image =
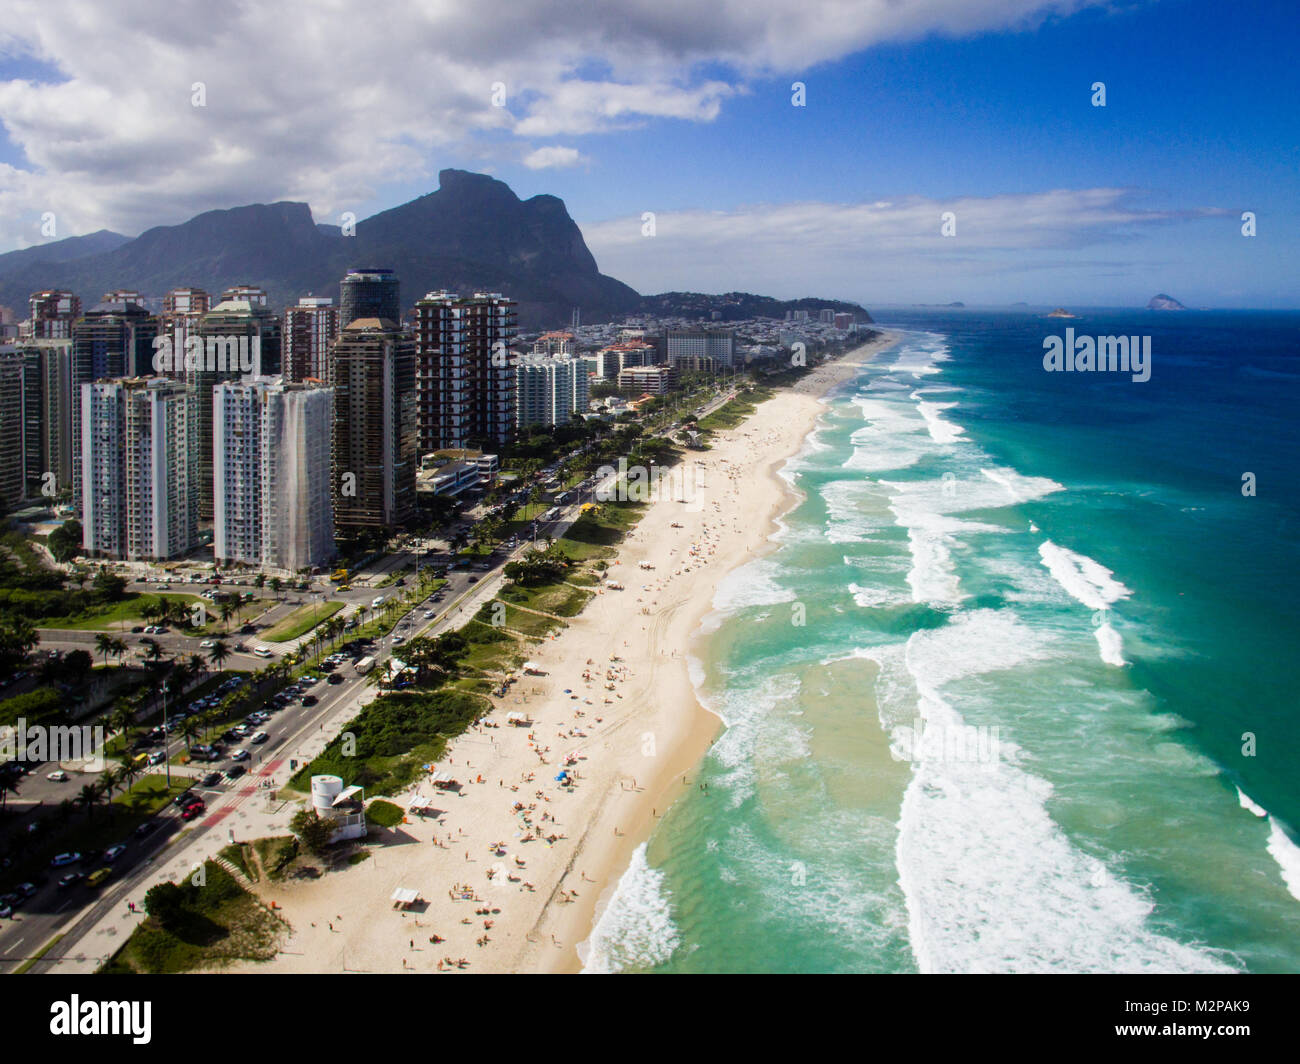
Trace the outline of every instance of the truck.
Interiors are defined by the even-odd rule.
[[[355,670],[358,675],[364,675],[373,669],[375,665],[375,659],[371,656],[367,656],[358,660],[354,665]]]

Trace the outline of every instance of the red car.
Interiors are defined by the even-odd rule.
[[[201,815],[205,811],[205,807],[201,805],[196,805],[189,807],[181,813],[181,819],[185,821],[191,821]]]

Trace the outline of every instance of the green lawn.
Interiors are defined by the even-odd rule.
[[[148,973],[173,974],[220,966],[235,960],[269,960],[275,956],[280,938],[288,926],[264,907],[221,867],[210,861],[203,866],[204,880],[197,886],[189,876],[180,882],[181,907],[166,927],[153,915],[137,926],[121,949],[100,970],[112,974]]]
[[[344,607],[345,603],[337,600],[330,600],[323,603],[312,603],[301,606],[274,627],[261,635],[261,639],[271,642],[280,642],[294,639],[306,633]]]
[[[39,627],[85,630],[110,630],[114,625],[141,621],[140,610],[143,605],[157,599],[182,602],[187,605],[201,600],[195,595],[170,593],[128,593],[123,599],[91,612],[77,616],[42,618],[39,623]]]

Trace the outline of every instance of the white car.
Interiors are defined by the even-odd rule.
[[[431,609],[424,611],[423,616],[426,620],[435,618],[435,611]]]
[[[212,649],[215,645],[215,641],[208,639],[204,639],[200,644],[200,649]]]
[[[274,656],[273,652],[268,648],[264,646],[260,646],[253,649],[253,655],[264,658],[270,658]]]
[[[249,759],[251,755],[247,749],[242,748],[235,751],[231,756],[231,760],[235,762],[241,762]]]
[[[249,741],[253,744],[261,744],[269,740],[269,735],[264,731],[259,731],[252,735]]]
[[[57,770],[47,774],[47,779],[56,782],[64,782],[68,780],[68,774],[62,770]]]

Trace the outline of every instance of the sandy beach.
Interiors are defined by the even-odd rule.
[[[391,800],[406,807],[417,793],[433,798],[434,815],[407,818],[362,862],[313,881],[258,885],[261,898],[275,905],[292,928],[274,961],[241,964],[230,970],[287,972],[350,971],[577,971],[581,966],[577,946],[589,936],[601,899],[609,895],[632,855],[683,787],[692,786],[693,770],[717,734],[719,719],[699,705],[688,672],[688,651],[724,574],[766,551],[776,518],[796,501],[777,469],[799,449],[824,408],[821,397],[896,337],[885,333],[762,404],[744,424],[716,435],[710,451],[687,454],[681,467],[690,500],[654,499],[606,574],[625,589],[603,589],[568,626],[529,653],[544,674],[524,676],[480,725],[456,740],[441,763],[464,785],[459,793],[435,791],[428,781]],[[390,899],[398,887],[417,890],[422,903],[403,913]],[[564,767],[577,776],[571,786],[555,780]],[[519,727],[506,720],[509,713],[522,713],[530,723]]]

